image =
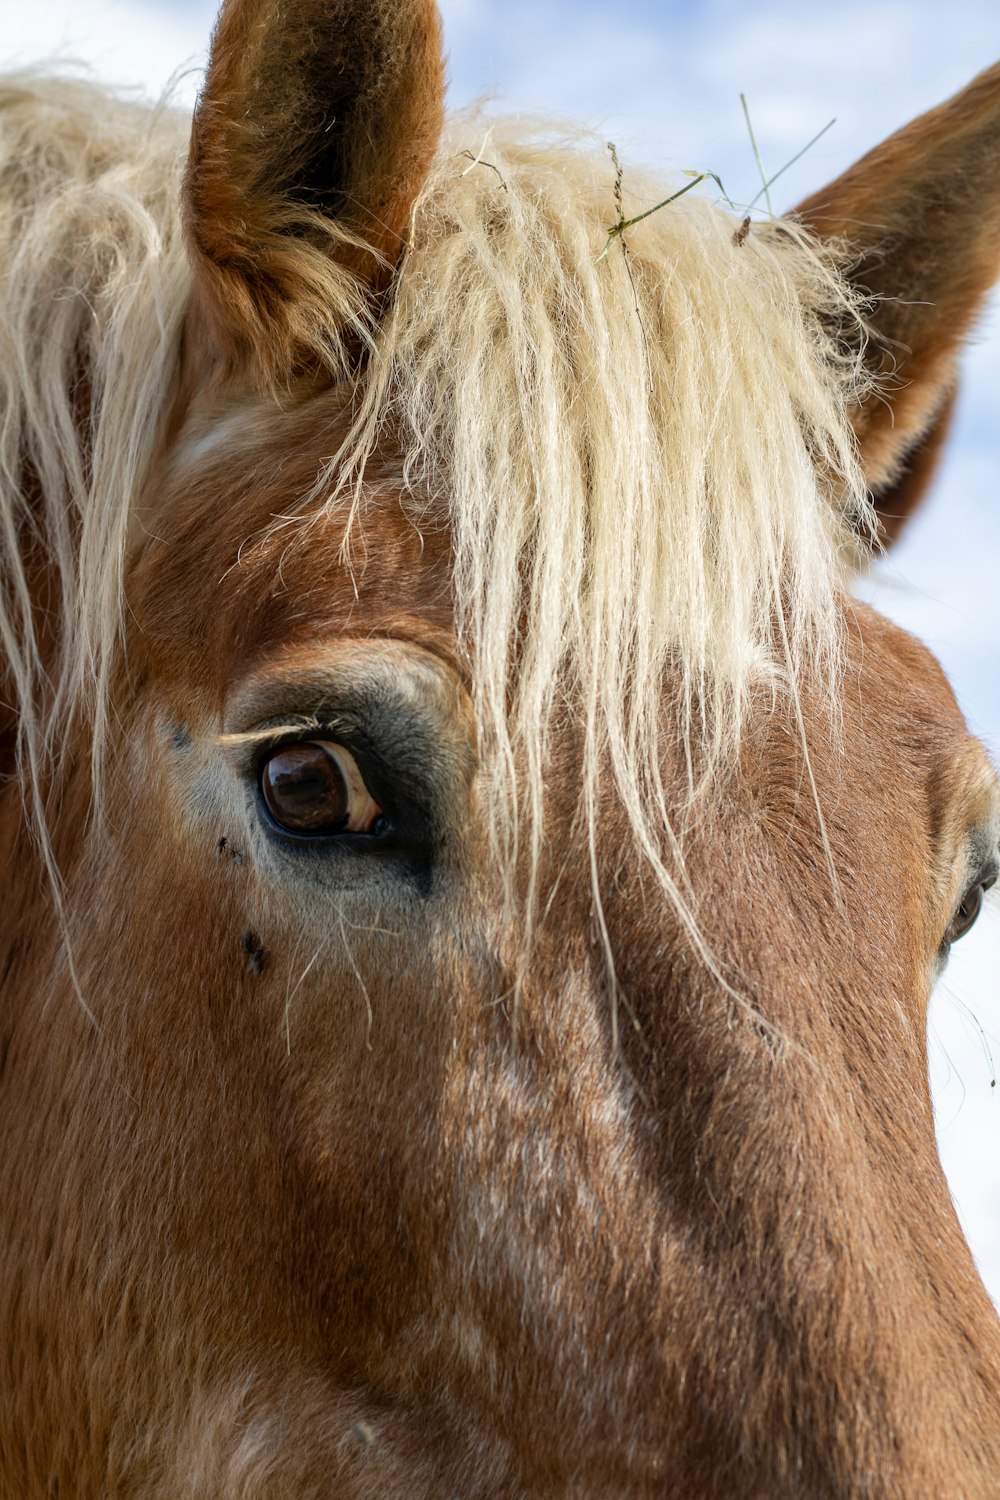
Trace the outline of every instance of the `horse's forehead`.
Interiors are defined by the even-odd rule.
[[[336,634],[388,636],[429,645],[437,654],[455,657],[450,580],[450,538],[442,515],[427,516],[403,500],[402,459],[391,443],[369,464],[361,489],[332,501],[318,481],[325,463],[344,435],[337,402],[330,399],[309,402],[297,413],[258,404],[212,411],[188,426],[164,460],[138,517],[129,597],[144,638],[157,641],[167,661],[200,677],[212,670],[219,684],[252,670],[256,661]]]

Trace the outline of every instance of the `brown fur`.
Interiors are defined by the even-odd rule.
[[[135,509],[126,568],[125,646],[116,661],[103,819],[91,827],[90,741],[78,722],[63,757],[62,801],[50,824],[85,1011],[75,993],[15,782],[0,800],[0,859],[7,873],[0,947],[0,1181],[0,1497],[199,1497],[443,1500],[447,1496],[709,1500],[989,1500],[1000,1472],[1000,1327],[963,1240],[935,1151],[925,1056],[925,1010],[945,931],[985,843],[1000,833],[996,781],[929,653],[871,611],[839,599],[845,662],[833,711],[825,682],[804,670],[795,699],[763,686],[747,717],[736,763],[689,800],[691,746],[665,731],[661,767],[679,845],[662,849],[704,940],[700,951],[651,872],[611,776],[600,789],[598,863],[607,946],[599,935],[579,791],[584,719],[569,682],[547,757],[539,909],[528,970],[490,841],[471,662],[454,620],[452,540],[445,525],[418,526],[389,422],[342,561],[347,509],[324,507],[282,529],[351,424],[353,391],[294,369],[295,282],[227,294],[243,252],[196,270],[196,296],[211,299],[213,333],[190,322],[171,418]],[[369,856],[300,857],[263,834],[241,743],[253,726],[308,712],[359,718],[377,745],[390,794],[424,809],[432,848],[378,874]],[[420,139],[435,133],[439,96],[420,87],[438,31],[428,7],[381,7],[383,27],[414,27]],[[378,95],[383,63],[364,6],[337,7],[358,98]],[[251,6],[227,6],[207,87],[237,65]],[[187,203],[192,244],[223,233],[218,206],[193,186]],[[393,189],[396,236],[419,189],[418,152]],[[951,321],[913,367],[914,382],[953,356]],[[249,193],[245,234],[266,246],[272,221]],[[246,396],[286,358],[281,402]],[[223,94],[237,120],[257,85],[242,82]],[[622,1038],[616,1047],[607,947],[616,964]],[[884,464],[885,435],[875,419],[857,427]],[[970,284],[950,240],[943,281]],[[217,182],[247,180],[228,160],[222,131]],[[934,156],[933,135],[917,131],[908,154]],[[280,26],[259,52],[283,60]],[[675,723],[667,680],[662,724]]]

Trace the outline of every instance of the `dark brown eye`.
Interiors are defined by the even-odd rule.
[[[982,908],[985,892],[995,884],[996,876],[991,876],[978,882],[966,892],[947,930],[944,943],[948,946],[960,939],[971,929],[978,917]]]
[[[285,831],[305,835],[331,835],[350,832],[369,833],[381,831],[378,825],[385,822],[381,810],[370,795],[355,761],[345,747],[324,741],[297,741],[282,746],[270,753],[261,765],[260,782],[262,795],[272,818]]]

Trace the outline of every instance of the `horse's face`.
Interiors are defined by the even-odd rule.
[[[223,189],[241,187],[243,86],[246,8],[233,3],[216,44],[185,202],[196,283],[171,408],[127,541],[125,645],[114,682],[102,820],[81,840],[91,783],[83,738],[52,835],[65,880],[78,992],[31,884],[12,896],[10,1063],[17,1287],[2,1303],[18,1376],[12,1490],[41,1494],[52,1477],[80,1493],[397,1496],[504,1495],[989,1496],[1000,1457],[1000,1341],[937,1164],[926,1075],[925,1010],[931,984],[998,868],[1000,800],[994,775],[930,655],[876,615],[840,597],[838,695],[808,666],[791,696],[762,680],[724,773],[691,781],[704,746],[677,733],[677,680],[663,672],[658,761],[671,895],[641,846],[608,749],[598,754],[592,819],[581,799],[587,719],[580,682],[569,681],[548,723],[540,838],[498,866],[494,780],[466,619],[457,616],[454,536],[445,521],[423,525],[402,450],[385,436],[365,471],[358,508],[301,504],[355,418],[359,388],[320,377],[301,355],[309,264],[286,265],[288,231],[244,255]],[[359,10],[336,70],[370,106],[356,133],[385,132],[377,167],[349,135],[340,156],[294,167],[347,175],[327,197],[375,204],[360,228],[392,260],[434,137],[440,92],[427,7],[384,6],[383,25],[406,34],[388,71]],[[888,513],[914,503],[892,466],[934,423],[951,344],[907,327],[917,366],[891,421],[865,409],[853,421]],[[864,220],[862,191],[850,174],[806,218]],[[336,251],[381,307],[385,267],[347,242]],[[873,176],[894,188],[924,158],[902,141]],[[979,93],[947,119],[950,181],[956,121],[992,118]],[[284,359],[292,372],[280,400],[252,388]],[[3,839],[23,855],[28,837],[8,806]],[[282,21],[261,54],[282,58]]]
[[[968,1363],[966,1316],[953,1323],[936,1287],[960,1284],[978,1321],[992,1316],[973,1274],[935,1155],[924,1046],[925,1006],[961,902],[995,872],[1000,824],[995,778],[930,655],[872,612],[844,605],[847,664],[839,733],[823,738],[824,710],[804,693],[811,766],[790,713],[764,714],[748,731],[737,772],[689,816],[684,849],[700,931],[741,998],[726,1004],[668,902],[657,900],[621,809],[608,797],[599,876],[620,993],[611,995],[574,779],[579,737],[571,720],[554,739],[545,790],[546,849],[530,970],[518,979],[521,935],[503,916],[479,784],[475,710],[452,615],[448,535],[418,533],[401,502],[397,464],[387,458],[355,547],[354,588],[344,589],[341,521],[267,532],[308,487],[338,415],[336,395],[306,399],[299,410],[232,418],[206,443],[197,409],[154,479],[156,516],[129,580],[134,730],[122,741],[108,821],[139,857],[97,864],[93,947],[110,910],[127,913],[128,1004],[109,949],[99,1024],[121,1035],[122,1085],[159,1124],[143,1163],[157,1185],[182,1150],[184,1193],[152,1203],[151,1276],[166,1236],[205,1257],[174,1314],[192,1338],[240,1362],[207,1360],[205,1401],[230,1423],[234,1378],[251,1412],[285,1402],[289,1484],[342,1464],[382,1493],[428,1467],[462,1489],[523,1469],[558,1487],[582,1470],[598,1492],[685,1482],[713,1494],[720,1442],[751,1442],[758,1471],[777,1487],[789,1450],[818,1485],[835,1450],[882,1467],[886,1425],[900,1444],[909,1412],[945,1414],[965,1449],[982,1422],[981,1369]],[[951,1444],[911,1459],[913,1482],[945,1484]],[[812,1375],[819,1364],[857,1394],[849,1414]],[[667,744],[663,766],[678,809],[685,787],[679,749]],[[825,813],[825,843],[807,777]]]

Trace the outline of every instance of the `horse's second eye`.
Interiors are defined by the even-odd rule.
[[[260,772],[261,793],[270,815],[281,830],[302,836],[329,836],[344,833],[379,834],[386,820],[368,791],[354,758],[344,747],[327,741],[295,741],[273,750],[262,762]]]
[[[996,876],[991,876],[978,882],[966,892],[947,930],[945,937],[945,945],[949,946],[967,933],[974,924],[981,911],[985,892],[995,884]]]

